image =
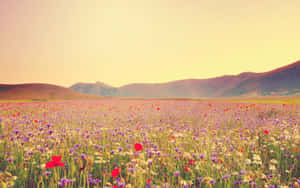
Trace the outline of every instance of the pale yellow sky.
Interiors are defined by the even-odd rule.
[[[202,0],[66,0],[53,0],[49,1],[31,0],[22,1],[16,0],[0,1],[0,83],[17,83],[40,82],[69,86],[77,82],[92,82],[101,81],[114,86],[119,86],[131,83],[153,83],[192,78],[206,78],[249,71],[258,72],[267,71],[291,63],[300,59],[300,0],[294,0]]]

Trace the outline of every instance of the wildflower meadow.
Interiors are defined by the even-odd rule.
[[[293,104],[269,104],[199,101],[161,100],[100,100],[96,101],[34,102],[0,102],[0,188],[13,187],[43,188],[70,187],[107,188],[191,188],[214,187],[218,188],[243,187],[273,188],[300,187],[300,106]]]

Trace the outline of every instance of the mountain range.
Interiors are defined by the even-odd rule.
[[[202,98],[225,97],[245,97],[268,96],[275,96],[296,95],[300,95],[300,61],[291,64],[271,71],[260,73],[245,72],[237,75],[229,75],[206,79],[191,79],[181,80],[164,83],[155,83],[151,84],[145,83],[141,83],[131,84],[120,87],[113,87],[101,82],[91,83],[78,83],[71,86],[70,88],[75,91],[87,94],[99,95],[103,96],[126,97],[157,98]]]
[[[10,85],[12,84],[0,84],[0,100],[21,100],[25,99],[38,100],[85,100],[104,99],[109,98],[103,96],[119,97],[132,98],[136,97],[141,98],[213,98],[236,97],[248,97],[271,96],[300,96],[300,61],[291,64],[271,71],[260,73],[245,72],[237,75],[229,75],[206,79],[191,79],[181,80],[164,83],[155,83],[151,84],[141,83],[131,84],[120,87],[113,87],[101,82],[91,83],[77,83],[68,88],[50,84],[36,83]]]

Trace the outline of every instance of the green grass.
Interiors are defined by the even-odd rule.
[[[172,100],[179,101],[188,101],[217,102],[224,102],[245,103],[249,103],[270,104],[300,104],[300,97],[293,97],[289,96],[287,97],[269,97],[249,98],[220,98],[204,99],[198,98],[200,99],[194,98],[181,98],[155,99],[151,98],[151,99],[146,98],[144,99],[137,98],[137,99],[142,100],[149,101],[161,101],[159,100],[166,101],[174,101]],[[69,100],[49,99],[28,99],[24,100],[0,100],[0,103],[13,103],[32,102],[38,102],[59,101],[69,101]],[[133,100],[136,98],[115,98],[115,99],[126,100]],[[98,99],[96,100],[114,99],[113,97],[107,97],[109,98]],[[83,100],[85,99],[81,99],[79,100]],[[76,101],[78,100],[73,100]]]
[[[291,98],[275,99],[265,99],[261,98],[263,99],[248,99],[242,100],[244,99],[233,100],[234,102],[249,103],[255,103],[272,104],[300,104],[300,98]]]

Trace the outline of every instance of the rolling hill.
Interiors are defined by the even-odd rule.
[[[71,90],[71,89],[58,86],[49,84],[20,84],[12,85],[4,84],[0,84],[0,99],[3,100],[28,100],[26,99],[35,100],[64,100],[85,99],[99,99],[104,97],[99,96],[95,96],[81,93]]]
[[[94,84],[90,83],[90,84],[81,83],[71,86],[71,89],[82,93],[107,96],[128,97],[155,98],[198,98],[227,97],[238,97],[275,96],[295,95],[299,95],[300,91],[300,61],[291,64],[268,72],[258,73],[245,72],[238,75],[230,75],[207,79],[193,79],[181,80],[165,83],[146,84],[144,83],[126,85],[118,88],[114,87],[98,82]]]
[[[101,82],[96,82],[95,84],[91,83],[79,83],[75,84],[72,86],[70,88],[75,91],[83,93],[95,95],[108,96],[115,96],[118,91],[118,89],[111,86],[105,84]]]

